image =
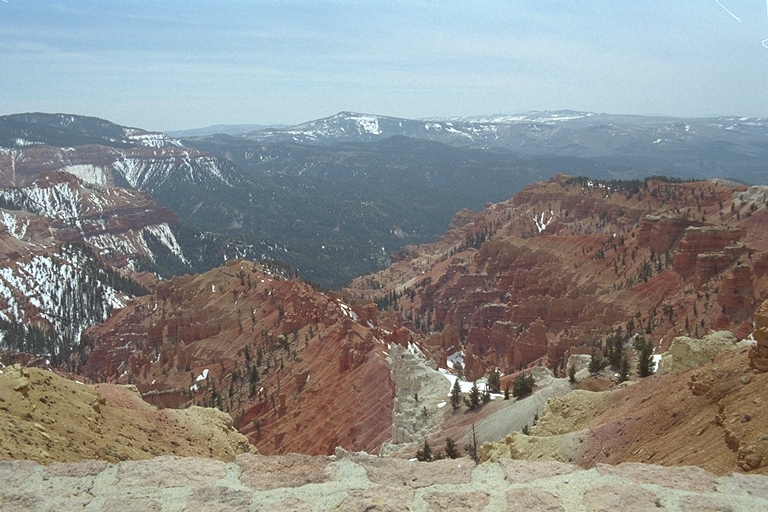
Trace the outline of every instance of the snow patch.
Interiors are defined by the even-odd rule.
[[[545,217],[546,212],[541,212],[539,219],[535,214],[532,218],[535,223],[539,233],[543,232],[546,228],[554,219],[554,215],[552,211],[549,211],[550,217],[546,222]]]
[[[447,395],[450,396],[452,388],[455,382],[458,378],[457,376],[452,374],[446,370],[441,368],[439,370],[442,375],[448,380],[449,384]],[[472,388],[474,383],[465,381],[459,379],[459,383],[460,387],[462,393],[469,393]],[[486,383],[484,379],[481,379],[476,382],[480,392],[484,391],[486,387]]]
[[[2,223],[6,226],[9,234],[13,237],[19,239],[23,239],[29,225],[29,220],[25,219],[21,222],[18,221],[17,217],[5,211],[3,211]]]
[[[378,118],[374,116],[358,115],[354,116],[349,116],[348,119],[357,123],[358,129],[362,133],[367,133],[376,135],[380,135],[381,131],[379,125]]]
[[[355,321],[358,321],[359,319],[358,315],[347,305],[343,303],[340,302],[339,305],[345,315],[351,318]]]
[[[455,352],[447,357],[447,364],[448,368],[453,369],[455,368],[457,363],[461,365],[462,369],[464,366],[464,358],[465,354],[463,350]]]
[[[150,226],[145,227],[143,231],[150,233],[160,240],[161,243],[183,262],[188,265],[190,264],[184,255],[173,233],[167,223],[163,223],[158,225]]]
[[[184,147],[180,140],[172,138],[163,133],[153,132],[145,132],[142,130],[131,128],[124,128],[125,135],[131,140],[145,147],[159,148],[170,147]]]
[[[67,172],[86,182],[101,185],[107,185],[107,174],[103,167],[87,164],[82,164],[78,165],[72,165],[66,166],[60,169],[62,171]]]

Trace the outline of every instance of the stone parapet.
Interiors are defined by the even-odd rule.
[[[737,474],[721,478],[696,467],[666,467],[632,463],[610,466],[600,464],[588,471],[565,463],[505,460],[477,465],[467,458],[423,463],[339,451],[331,457],[292,454],[281,456],[240,455],[231,463],[198,458],[167,457],[110,464],[100,461],[56,463],[46,467],[29,461],[0,462],[0,506],[4,510],[211,510],[325,511],[330,510],[559,510],[726,510],[741,511],[768,510],[768,476]]]

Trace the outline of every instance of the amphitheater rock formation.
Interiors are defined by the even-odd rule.
[[[489,205],[481,212],[459,212],[443,238],[436,243],[404,249],[388,270],[356,279],[345,293],[349,300],[373,301],[394,309],[408,328],[425,334],[423,343],[439,362],[449,355],[446,350],[465,350],[466,373],[474,380],[499,367],[506,374],[541,362],[564,376],[564,364],[572,354],[589,353],[592,346],[602,347],[610,334],[646,336],[658,353],[665,351],[675,336],[701,337],[711,330],[730,330],[739,340],[751,334],[756,306],[768,297],[768,248],[766,187],[747,187],[722,181],[680,182],[650,179],[643,182],[599,182],[559,175],[545,183],[529,185],[507,202]],[[445,347],[445,329],[456,333],[461,346]]]
[[[160,407],[184,407],[195,404],[217,407],[233,416],[235,426],[265,454],[289,453],[330,454],[337,447],[374,452],[391,436],[394,390],[387,361],[387,337],[393,334],[376,326],[372,311],[363,307],[353,309],[331,294],[325,295],[300,282],[280,279],[258,264],[235,259],[226,266],[199,275],[176,277],[159,285],[155,293],[136,299],[105,322],[83,333],[83,351],[78,355],[85,375],[96,382],[112,382],[135,385],[146,400]]]

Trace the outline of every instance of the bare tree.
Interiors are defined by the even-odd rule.
[[[471,430],[468,436],[468,443],[465,447],[465,451],[476,464],[479,463],[478,447],[478,443],[475,429],[475,425],[473,422]]]

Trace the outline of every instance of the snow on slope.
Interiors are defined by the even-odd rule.
[[[147,232],[157,238],[167,249],[184,263],[190,265],[189,261],[184,254],[170,227],[166,222],[161,224],[146,226],[139,230],[130,230],[120,233],[103,232],[86,238],[85,241],[98,249],[100,253],[107,257],[113,257],[117,255],[123,255],[133,257],[146,257],[155,262],[155,256],[149,247],[144,236]],[[133,260],[129,264],[129,268],[135,269]]]
[[[65,249],[56,254],[35,255],[27,261],[10,262],[0,269],[0,319],[11,322],[46,321],[59,337],[72,343],[78,341],[81,332],[86,328],[106,320],[112,309],[124,306],[128,297],[98,280],[92,272],[83,269],[95,263],[82,251]]]
[[[23,189],[15,189],[3,191],[3,195],[16,200],[24,201],[27,211],[43,217],[60,220],[69,225],[80,227],[80,217],[81,197],[77,188],[72,187],[70,183],[58,183],[48,186],[41,186],[37,182]]]
[[[76,165],[69,165],[62,168],[59,170],[72,174],[85,182],[100,185],[104,185],[108,184],[108,172],[103,166],[99,166],[88,164],[78,164]]]
[[[18,239],[23,240],[30,222],[28,219],[20,219],[14,215],[7,211],[3,210],[2,213],[2,218],[0,221],[6,228],[6,229],[11,236]]]
[[[232,188],[232,184],[224,175],[215,158],[211,156],[193,156],[188,152],[184,152],[180,155],[161,158],[128,157],[115,161],[112,165],[113,169],[125,178],[128,183],[134,188],[144,190],[151,190],[159,185],[172,179],[177,180],[184,180],[194,183],[204,183],[207,177],[211,176]]]
[[[161,148],[166,147],[184,147],[180,140],[170,137],[164,133],[154,132],[147,132],[143,130],[132,128],[123,128],[124,133],[128,139],[137,143],[145,147]]]
[[[168,224],[163,222],[132,229],[125,229],[116,233],[107,231],[105,219],[115,218],[122,207],[135,203],[136,193],[130,190],[108,187],[84,187],[76,181],[71,180],[56,182],[40,180],[27,187],[0,191],[0,196],[17,204],[21,204],[27,212],[46,218],[58,220],[79,230],[86,242],[99,249],[104,256],[111,257],[122,255],[130,257],[147,257],[154,262],[155,258],[145,239],[145,234],[153,235],[173,254],[186,264],[190,264]],[[13,237],[22,238],[30,221],[20,223],[12,213],[3,212],[2,222]]]

